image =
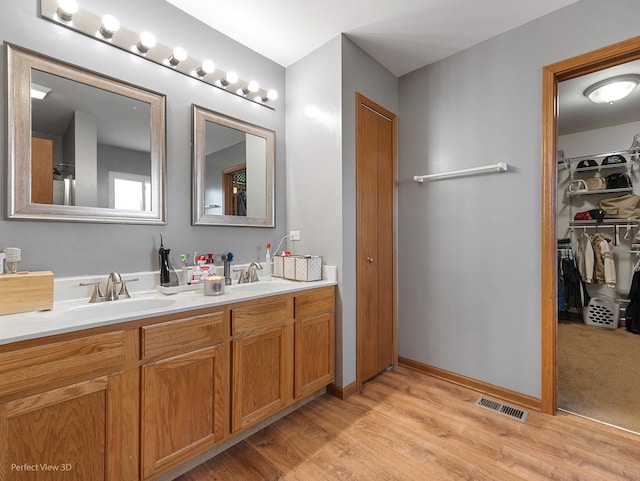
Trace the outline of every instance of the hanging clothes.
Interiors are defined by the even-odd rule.
[[[640,334],[640,271],[635,270],[633,274],[632,282],[628,296],[630,301],[625,312],[625,326],[628,331],[636,334]]]
[[[587,305],[590,299],[590,297],[583,282],[574,260],[565,257],[561,262],[562,279],[564,303],[566,308],[581,308]]]
[[[594,253],[594,261],[593,282],[599,284],[605,284],[610,287],[615,288],[616,284],[616,274],[614,258],[609,247],[610,240],[600,233],[596,232],[591,238],[591,243]]]
[[[582,279],[587,283],[593,283],[594,261],[594,253],[591,241],[591,239],[587,233],[583,233],[578,242],[576,254],[577,265]]]

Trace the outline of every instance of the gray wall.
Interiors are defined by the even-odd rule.
[[[355,92],[358,91],[392,111],[397,111],[397,79],[373,59],[344,36],[338,36],[287,69],[287,215],[289,228],[301,230],[301,241],[287,244],[297,253],[323,255],[326,263],[338,266],[338,293],[336,323],[336,385],[344,387],[354,382],[356,378],[355,277]]]
[[[640,3],[635,0],[584,0],[401,78],[399,88],[399,355],[536,397],[541,396],[540,251],[541,67],[639,34]],[[511,166],[508,173],[444,180],[421,185],[412,181],[412,176],[490,164],[505,160]]]
[[[5,188],[0,201],[0,247],[17,246],[23,249],[20,268],[25,270],[52,269],[56,277],[87,274],[106,274],[114,270],[125,272],[157,270],[157,250],[161,232],[166,247],[170,247],[174,265],[178,265],[177,256],[181,253],[234,251],[237,263],[264,259],[264,244],[277,242],[286,230],[285,205],[285,69],[242,45],[213,30],[167,3],[151,0],[83,0],[82,7],[97,14],[112,13],[120,19],[122,25],[137,31],[150,30],[165,45],[181,45],[196,58],[211,58],[221,70],[236,70],[242,78],[256,78],[266,87],[277,89],[281,94],[275,111],[254,104],[118,49],[71,31],[40,18],[38,0],[4,3],[0,24],[2,40],[165,94],[167,98],[167,181],[166,186],[167,222],[166,226],[118,225],[79,223],[16,221],[6,221],[7,201]],[[259,228],[191,226],[191,103],[269,128],[276,132],[276,228]],[[6,169],[1,169],[0,185],[6,186]],[[6,137],[2,136],[0,150],[6,151]],[[4,133],[6,126],[4,116],[0,122],[0,128]],[[4,89],[4,64],[1,79]]]

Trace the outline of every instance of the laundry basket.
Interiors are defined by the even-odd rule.
[[[618,328],[620,309],[620,304],[614,301],[614,300],[603,297],[593,297],[589,302],[584,319],[584,324],[614,329]]]

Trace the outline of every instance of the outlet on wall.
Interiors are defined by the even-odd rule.
[[[290,231],[290,239],[293,241],[299,241],[300,239],[300,231],[298,230],[294,230]]]

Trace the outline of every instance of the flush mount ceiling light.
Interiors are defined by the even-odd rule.
[[[273,89],[260,88],[258,82],[240,78],[233,70],[224,71],[217,69],[212,60],[203,60],[189,56],[184,48],[164,45],[148,32],[134,31],[123,26],[113,15],[109,14],[99,16],[79,6],[86,0],[40,0],[40,14],[41,18],[132,54],[142,59],[150,61],[201,82],[215,87],[228,93],[275,110],[276,100],[279,94]]]
[[[640,75],[634,74],[627,74],[614,77],[597,82],[586,89],[582,94],[595,103],[607,103],[611,104],[629,95],[640,82]]]
[[[36,84],[32,82],[31,84],[30,93],[31,98],[38,100],[40,100],[44,99],[51,90],[51,88],[46,87]]]

